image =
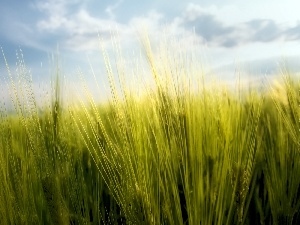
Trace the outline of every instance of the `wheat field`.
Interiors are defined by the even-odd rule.
[[[153,85],[148,86],[138,83],[140,89],[144,90],[143,94],[127,86],[122,70],[116,75],[111,68],[115,66],[103,49],[104,60],[110,82],[111,98],[104,104],[97,103],[87,87],[84,93],[89,101],[78,101],[76,107],[63,101],[59,74],[54,82],[51,101],[40,111],[33,93],[32,83],[25,72],[18,74],[21,81],[17,84],[7,64],[9,84],[15,113],[9,113],[4,102],[0,102],[0,224],[188,224],[192,225],[205,224],[300,224],[300,151],[299,147],[300,111],[299,81],[285,69],[281,74],[282,82],[264,91],[238,89],[233,90],[217,84],[206,85],[201,71],[193,70],[189,67],[198,62],[194,59],[162,51],[162,58],[154,54],[149,41],[145,38],[143,45],[144,56],[148,66],[144,68],[152,75]],[[120,82],[113,81],[116,76],[120,76]]]

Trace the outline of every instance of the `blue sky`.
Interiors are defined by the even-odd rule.
[[[58,48],[65,73],[72,77],[78,67],[84,70],[88,68],[88,56],[93,65],[101,71],[101,52],[99,48],[98,33],[103,40],[104,46],[109,47],[112,32],[118,30],[123,49],[130,51],[138,48],[136,31],[142,28],[146,28],[152,37],[160,38],[163,32],[171,37],[180,37],[181,41],[189,43],[192,35],[197,41],[197,46],[204,51],[209,59],[209,65],[216,73],[227,74],[233,73],[240,62],[245,71],[252,76],[275,73],[281,58],[285,58],[294,72],[300,72],[300,67],[298,62],[300,54],[300,2],[296,0],[260,0],[245,1],[233,0],[229,1],[219,0],[188,1],[176,0],[154,0],[150,1],[126,0],[101,1],[91,0],[55,0],[33,1],[1,0],[0,15],[0,45],[3,49],[9,64],[13,67],[16,61],[16,50],[22,48],[27,66],[32,72],[33,80],[44,80],[49,70],[45,65],[49,64],[49,58]],[[3,76],[4,61],[0,59],[0,70]]]

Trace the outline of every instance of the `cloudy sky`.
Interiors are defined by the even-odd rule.
[[[226,1],[220,0],[185,1],[181,0],[148,0],[144,1],[136,0],[46,0],[41,1],[35,0],[22,1],[16,0],[0,0],[0,44],[11,67],[16,63],[16,50],[21,48],[24,55],[27,67],[31,69],[34,79],[43,80],[43,76],[48,73],[44,71],[51,55],[59,49],[61,61],[65,72],[69,74],[75,73],[77,67],[87,68],[88,57],[94,66],[101,59],[98,34],[106,47],[110,43],[111,33],[117,31],[124,50],[130,50],[137,47],[137,32],[144,28],[154,37],[158,39],[164,34],[178,38],[188,43],[193,36],[197,47],[205,52],[211,68],[217,73],[233,73],[238,65],[244,65],[243,69],[254,76],[258,74],[273,74],[278,67],[278,63],[284,58],[289,64],[292,70],[296,72],[300,71],[299,61],[300,57],[300,2],[296,0],[256,0],[248,1],[230,0]],[[3,57],[0,57],[0,70],[2,74],[4,69]]]

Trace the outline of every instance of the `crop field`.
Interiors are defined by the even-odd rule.
[[[163,53],[162,59],[153,52],[149,42],[145,39],[143,49],[148,72],[152,75],[153,84],[144,88],[142,83],[137,83],[143,94],[127,86],[121,69],[113,70],[114,65],[103,49],[104,59],[110,83],[111,97],[106,103],[97,103],[87,87],[84,93],[89,101],[78,101],[77,105],[67,105],[62,99],[62,92],[59,75],[54,86],[52,100],[41,111],[33,94],[32,82],[25,74],[19,74],[22,90],[8,70],[8,79],[11,90],[15,113],[9,113],[4,103],[0,102],[0,224],[171,224],[207,225],[212,224],[300,224],[300,88],[299,81],[284,68],[281,75],[282,83],[280,88],[271,85],[263,91],[239,89],[233,90],[217,84],[207,85],[200,74],[190,68],[192,64],[197,62],[186,57]]]

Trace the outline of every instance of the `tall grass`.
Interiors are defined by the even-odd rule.
[[[148,86],[138,82],[139,90],[144,89],[143,95],[127,86],[126,74],[127,70],[119,46],[115,42],[117,64],[113,64],[107,52],[102,49],[111,89],[111,99],[103,105],[98,104],[84,83],[88,103],[78,100],[79,107],[68,106],[62,99],[60,73],[54,78],[51,101],[44,105],[43,110],[38,110],[31,79],[21,54],[17,60],[18,72],[15,78],[6,63],[16,114],[9,114],[2,102],[0,109],[1,114],[0,127],[0,220],[2,224],[295,224],[299,223],[300,190],[299,113],[299,84],[287,70],[283,71],[284,84],[280,96],[286,95],[286,102],[277,97],[276,90],[265,93],[252,90],[246,92],[240,88],[235,91],[216,85],[207,84],[196,57],[179,49],[176,53],[170,48],[153,49],[147,37],[142,42],[147,67],[143,68],[152,75],[154,85]]]

